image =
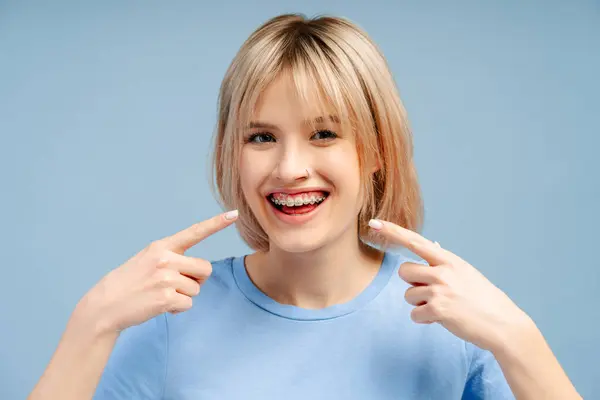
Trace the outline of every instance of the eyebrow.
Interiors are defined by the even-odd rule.
[[[254,128],[275,129],[280,129],[277,125],[261,121],[252,121],[248,124],[247,128]],[[324,123],[327,119],[332,122],[338,124],[340,123],[340,118],[335,115],[330,115],[326,117],[322,116],[319,116],[313,119],[312,122],[317,124]],[[311,123],[310,119],[303,120],[303,124],[307,125]]]

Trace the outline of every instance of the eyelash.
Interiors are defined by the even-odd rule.
[[[267,132],[258,132],[250,135],[246,138],[245,142],[248,143],[267,143],[265,142],[255,142],[255,139],[262,136],[268,136],[272,139],[274,139],[273,135]],[[330,135],[332,135],[327,138],[321,139],[319,140],[332,140],[338,137],[336,133],[332,131],[327,129],[322,129],[324,130],[319,130],[314,133],[312,137],[320,133],[326,133]]]

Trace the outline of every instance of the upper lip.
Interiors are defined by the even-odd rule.
[[[267,197],[275,193],[283,193],[292,195],[295,194],[299,193],[310,192],[321,191],[329,193],[331,191],[323,187],[304,187],[302,188],[291,188],[285,189],[287,188],[280,188],[271,190],[267,193]]]

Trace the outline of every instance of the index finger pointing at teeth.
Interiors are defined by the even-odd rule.
[[[371,227],[396,244],[402,245],[412,252],[419,256],[432,266],[448,263],[454,260],[450,253],[417,233],[387,221],[373,220],[369,223]]]
[[[187,250],[201,241],[230,225],[238,218],[238,211],[234,210],[226,213],[222,213],[204,221],[196,223],[189,227],[171,236],[165,238],[161,241],[166,244],[169,249],[177,253],[183,254]]]

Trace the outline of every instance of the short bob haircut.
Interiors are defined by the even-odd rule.
[[[239,50],[229,67],[220,87],[216,133],[213,137],[214,147],[211,173],[214,178],[212,189],[224,209],[238,209],[241,215],[236,225],[243,240],[255,251],[268,251],[270,240],[250,209],[242,192],[239,174],[239,164],[244,132],[254,113],[259,97],[271,82],[286,72],[292,78],[297,96],[306,104],[310,94],[316,94],[322,115],[338,115],[342,131],[354,133],[361,172],[362,206],[358,216],[358,234],[362,242],[388,247],[388,243],[368,229],[368,222],[372,217],[389,221],[414,231],[421,231],[424,212],[416,170],[413,161],[413,141],[405,110],[385,58],[377,47],[361,28],[344,18],[323,16],[310,19],[301,14],[285,14],[270,19],[253,32]],[[375,173],[366,166],[380,166]]]

